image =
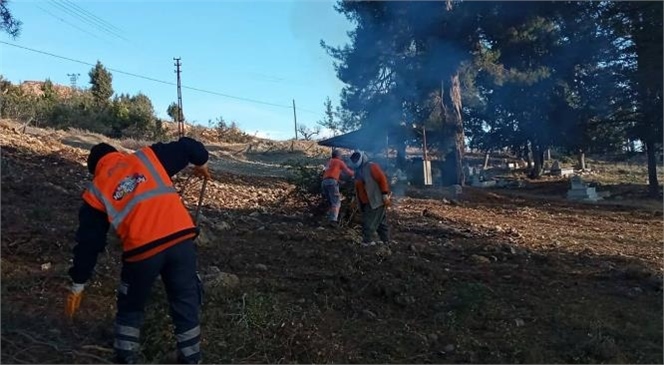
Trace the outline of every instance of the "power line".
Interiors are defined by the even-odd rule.
[[[271,103],[248,98],[240,97],[222,93],[192,87],[186,86],[182,86],[182,88],[201,92],[220,96],[234,99],[244,101],[260,104],[276,107],[291,109],[292,107],[290,106]]]
[[[58,0],[54,0],[74,11],[75,13],[80,14],[84,17],[91,20],[93,24],[97,24],[106,31],[124,40],[129,42],[129,39],[125,38],[123,35],[115,31],[113,28],[117,28],[108,22],[96,16],[90,12],[68,1]],[[123,32],[123,31],[118,29],[119,32]]]
[[[292,109],[292,106],[288,105],[284,105],[248,98],[236,96],[219,92],[193,87],[182,85],[182,88],[209,94],[252,103],[288,109]],[[37,53],[77,63],[94,67],[95,64],[67,57],[58,55],[52,53],[31,48],[3,41],[0,40],[0,43]],[[176,86],[176,83],[157,79],[142,75],[107,67],[109,71],[150,81],[167,85]],[[298,107],[299,110],[314,114],[318,114],[320,113]]]
[[[84,22],[92,26],[95,30],[104,32],[110,35],[124,40],[128,40],[122,36],[114,32],[102,27],[98,24],[92,21],[87,18],[82,16],[76,12],[73,11],[68,7],[58,2],[53,0],[49,0],[49,4],[58,10],[63,12],[71,17]]]
[[[84,9],[72,1],[66,0],[63,1],[67,3],[71,6],[78,9],[83,12],[88,14],[93,18],[97,19],[100,22],[107,25],[111,28],[114,29],[119,32],[123,33],[125,32],[121,29],[115,26],[111,23],[97,16],[93,13]]]
[[[299,107],[298,106],[298,110],[301,111],[302,111],[314,114],[319,114],[319,112],[317,112],[306,109]]]
[[[53,4],[58,6],[70,15],[78,18],[93,26],[106,32],[118,36],[122,36],[115,32],[113,28],[110,27],[103,22],[98,21],[93,17],[85,12],[80,10],[72,5],[71,3],[60,0],[48,0]]]
[[[52,8],[68,16],[72,19],[77,21],[78,23],[90,28],[91,29],[100,33],[103,34],[114,36],[113,34],[109,34],[106,30],[101,28],[96,24],[91,22],[77,14],[74,13],[70,10],[59,3],[52,0],[49,0],[48,3]]]
[[[0,40],[0,43],[19,48],[35,52],[66,60],[78,63],[82,63],[81,64],[94,66],[93,64],[86,62],[62,56],[57,55],[43,51],[41,51],[34,49],[18,45],[3,41]]]
[[[78,30],[96,38],[103,41],[108,41],[102,38],[101,38],[95,34],[88,31],[82,28],[78,27],[78,26],[67,21],[60,17],[45,9],[40,6],[36,6],[40,9],[46,13],[66,24],[74,28],[78,29]]]

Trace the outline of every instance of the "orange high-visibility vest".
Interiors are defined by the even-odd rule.
[[[105,156],[98,162],[92,182],[83,194],[84,201],[96,209],[106,212],[109,221],[116,231],[123,244],[123,259],[128,262],[139,261],[150,257],[178,243],[196,236],[196,228],[190,215],[183,204],[167,173],[150,147],[145,147],[132,154],[114,152]]]

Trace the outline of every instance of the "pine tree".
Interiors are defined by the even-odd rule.
[[[108,105],[110,99],[114,92],[112,86],[112,74],[102,65],[100,61],[98,61],[94,68],[90,70],[89,74],[92,94],[98,105]]]
[[[176,122],[178,118],[179,110],[177,103],[173,102],[168,106],[167,111],[167,113],[171,118],[174,121],[172,122]]]
[[[22,24],[22,22],[14,17],[9,10],[8,6],[9,0],[0,0],[0,31],[6,32],[8,34],[13,38],[15,38],[19,36]]]

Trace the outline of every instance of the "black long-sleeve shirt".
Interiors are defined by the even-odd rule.
[[[69,274],[74,283],[85,283],[90,277],[96,265],[98,256],[104,249],[107,243],[106,238],[110,225],[106,213],[96,209],[84,202],[79,211],[79,226],[76,233],[76,245],[73,250],[74,256],[73,265],[69,270]],[[185,168],[191,163],[199,166],[204,164],[208,161],[209,155],[203,144],[191,138],[183,137],[176,142],[164,143],[157,143],[150,146],[169,176],[173,176]]]

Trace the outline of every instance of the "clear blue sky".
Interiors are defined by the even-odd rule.
[[[321,38],[333,46],[348,43],[347,32],[352,29],[352,24],[334,10],[334,1],[114,1],[85,1],[63,0],[26,1],[14,0],[8,4],[15,16],[23,22],[22,34],[14,40],[5,34],[0,35],[0,40],[91,63],[99,60],[107,67],[175,83],[173,56],[182,58],[182,85],[288,106],[294,98],[297,106],[314,112],[297,111],[298,122],[313,126],[323,115],[323,102],[328,95],[336,106],[342,84],[336,77],[332,60],[319,45]],[[293,137],[293,114],[291,109],[262,105],[183,89],[183,110],[188,120],[196,121],[204,125],[210,120],[222,115],[227,121],[236,120],[245,131],[277,139],[284,139]],[[0,73],[13,82],[50,79],[56,83],[69,85],[68,73],[80,73],[79,86],[88,86],[88,72],[91,67],[0,44]],[[166,106],[177,99],[176,87],[113,73],[113,85],[116,93],[144,93],[150,97],[158,116],[166,118]],[[109,23],[102,28],[93,15]],[[127,41],[103,30],[111,30]]]

